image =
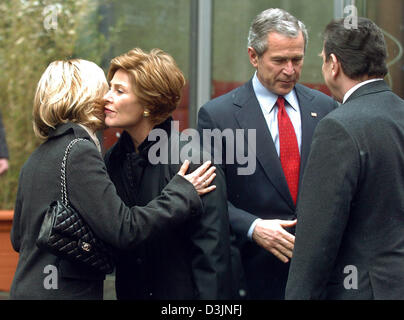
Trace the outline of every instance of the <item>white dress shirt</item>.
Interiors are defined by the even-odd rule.
[[[277,118],[278,110],[276,103],[278,96],[270,91],[262,85],[255,72],[252,82],[253,88],[271,135],[275,145],[276,150],[279,156],[280,152],[279,137],[278,122]],[[294,89],[285,96],[285,108],[295,130],[299,151],[301,151],[301,139],[302,135],[301,128],[301,117],[299,103]],[[252,239],[252,234],[257,223],[261,219],[256,219],[250,227],[247,234],[250,239]]]
[[[277,121],[278,109],[276,103],[278,96],[270,91],[262,85],[255,72],[252,82],[253,88],[258,101],[266,121],[277,151],[279,157],[280,151],[279,142],[278,119]],[[299,149],[299,153],[301,149],[301,119],[299,103],[294,89],[285,96],[285,108],[295,130]]]

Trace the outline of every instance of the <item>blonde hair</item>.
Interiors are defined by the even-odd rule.
[[[138,48],[134,48],[128,52],[111,60],[107,77],[108,81],[111,81],[116,71],[122,69],[128,73],[132,82],[132,87],[133,91],[143,106],[150,114],[150,120],[157,125],[167,119],[177,107],[181,99],[182,89],[185,85],[185,78],[172,56],[159,49],[152,49],[149,54]]]
[[[42,75],[38,83],[34,100],[33,113],[33,128],[36,135],[42,139],[47,139],[51,129],[55,129],[57,125],[69,122],[73,122],[84,125],[95,131],[104,128],[104,117],[102,99],[108,89],[108,85],[103,70],[92,62],[80,59],[74,59],[65,61],[55,61],[50,64]]]

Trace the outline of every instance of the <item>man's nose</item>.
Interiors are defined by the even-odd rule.
[[[289,75],[293,75],[295,71],[293,63],[291,60],[288,60],[285,65],[283,70],[285,74]]]

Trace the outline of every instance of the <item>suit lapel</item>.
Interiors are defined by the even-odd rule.
[[[246,130],[251,129],[256,129],[256,158],[258,162],[274,187],[291,207],[295,208],[288,187],[272,137],[260,108],[259,104],[252,87],[252,82],[250,79],[237,93],[234,100],[234,104],[241,108],[235,115],[237,121],[240,127],[241,128]],[[247,130],[245,133],[245,137],[247,137]]]
[[[259,104],[252,87],[252,81],[250,80],[236,93],[233,103],[241,109],[234,115],[241,129],[257,129],[256,140],[256,157],[257,161],[261,166],[264,172],[274,187],[291,207],[295,208],[281,165],[273,140],[264,117],[261,111]],[[296,84],[295,89],[299,104],[301,115],[302,140],[301,143],[301,162],[299,184],[300,185],[310,150],[311,141],[316,125],[320,120],[323,113],[321,105],[315,104],[315,96],[306,88],[300,84]]]
[[[302,137],[301,152],[301,161],[299,182],[299,186],[300,186],[310,150],[312,139],[316,126],[321,119],[325,116],[324,111],[324,106],[316,102],[315,96],[311,93],[309,89],[299,84],[296,84],[295,88],[297,96],[299,103],[301,114]]]

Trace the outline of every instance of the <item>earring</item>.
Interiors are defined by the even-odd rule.
[[[150,116],[150,112],[146,110],[143,112],[143,116],[146,118]]]

